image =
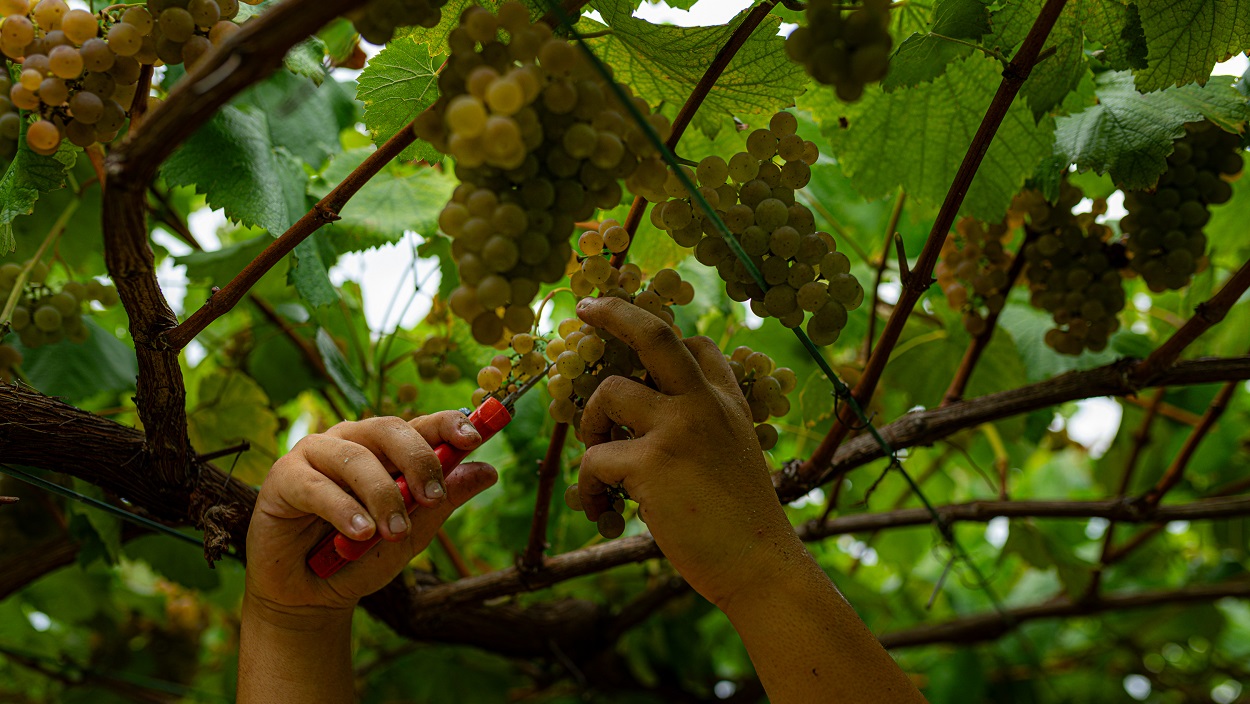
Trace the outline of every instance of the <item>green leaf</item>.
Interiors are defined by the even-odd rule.
[[[1018,554],[1034,567],[1043,571],[1054,566],[1069,598],[1078,599],[1084,592],[1092,576],[1091,565],[1082,561],[1073,554],[1068,546],[1055,536],[1043,530],[1030,519],[1011,521],[1008,541],[1002,549],[1005,554]]]
[[[1064,97],[1075,88],[1089,70],[1084,51],[1084,37],[1078,13],[1078,3],[1070,3],[1065,6],[1049,35],[1043,49],[1054,49],[1054,54],[1035,65],[1020,92],[1038,118],[1049,112],[1063,101]],[[1030,31],[1044,4],[1044,0],[1019,0],[1008,4],[993,14],[995,33],[984,42],[995,45],[1006,52],[1014,51]]]
[[[83,544],[78,557],[79,565],[88,566],[97,559],[102,559],[107,565],[115,565],[121,549],[121,524],[120,519],[101,510],[76,501],[66,502],[66,512],[70,520],[69,525],[70,533]],[[74,478],[73,483],[73,490],[83,495],[99,500],[105,500],[104,491],[80,479]]]
[[[350,21],[338,17],[319,31],[317,37],[325,44],[325,51],[332,61],[332,65],[339,65],[352,56],[358,45],[358,35]]]
[[[1145,68],[1147,51],[1138,8],[1136,4],[1126,4],[1120,0],[1095,0],[1078,4],[1076,10],[1087,38],[1103,46],[1102,58],[1112,70],[1126,70],[1132,68]]]
[[[274,147],[283,147],[315,169],[320,167],[333,155],[343,151],[339,133],[358,122],[357,107],[348,89],[336,81],[323,82],[318,89],[310,79],[280,70],[268,79],[252,87],[235,101],[235,106],[253,106],[256,113],[264,114],[269,140]]]
[[[357,414],[369,403],[358,379],[327,330],[321,327],[317,332],[316,339],[317,348],[330,376],[334,379],[336,385]]]
[[[313,36],[295,45],[286,55],[283,62],[286,69],[293,74],[311,79],[318,87],[326,77],[326,68],[323,63],[326,55],[326,45],[319,37]]]
[[[104,393],[126,393],[136,388],[137,364],[133,350],[109,332],[101,328],[89,317],[84,317],[84,323],[90,332],[86,341],[80,345],[67,341],[32,349],[23,348],[14,336],[10,344],[20,349],[24,357],[23,370],[31,384],[46,395],[61,397],[71,402],[81,402]]]
[[[843,170],[858,191],[871,200],[894,194],[900,186],[913,198],[937,206],[944,198],[1001,79],[999,62],[979,54],[952,63],[944,75],[913,88],[886,93],[872,88],[858,104],[848,106],[837,101],[827,89],[803,96],[799,106],[809,110],[831,142]],[[1009,109],[968,192],[961,211],[987,221],[999,220],[1013,197],[1045,156],[1052,152],[1052,121],[1047,117],[1038,124],[1022,101],[1017,100]]]
[[[13,251],[16,245],[12,224],[15,218],[31,213],[41,193],[59,189],[65,184],[65,175],[74,164],[81,150],[65,141],[54,155],[41,156],[30,150],[24,138],[27,124],[24,120],[18,139],[18,150],[0,180],[0,256]]]
[[[208,374],[199,383],[196,404],[187,412],[188,435],[194,448],[201,453],[214,452],[248,441],[252,447],[247,451],[218,460],[219,465],[227,471],[233,463],[233,476],[245,482],[256,485],[261,483],[278,454],[275,439],[278,432],[278,420],[270,406],[269,399],[256,381],[241,372],[217,370]]]
[[[381,171],[353,196],[340,213],[342,219],[323,229],[334,250],[339,253],[369,249],[398,241],[406,231],[415,231],[428,237],[438,231],[438,215],[451,196],[457,182],[447,171],[423,165],[402,165],[393,163]],[[309,187],[310,195],[319,199],[324,197],[366,159],[374,151],[371,147],[348,151],[333,159],[323,174],[312,181]]]
[[[629,5],[625,0],[605,0],[597,4],[612,34],[587,41],[594,52],[612,68],[616,79],[632,88],[652,106],[662,103],[678,106],[684,104],[708,66],[746,15],[746,10],[724,25],[709,27],[658,26],[632,17]],[[693,125],[709,136],[730,125],[730,118],[735,116],[752,124],[751,114],[764,123],[771,114],[794,103],[794,98],[804,90],[807,79],[802,67],[788,60],[784,52],[784,40],[776,35],[781,19],[771,15],[764,20],[731,61],[694,118]],[[604,26],[584,18],[578,26],[587,25],[585,32],[601,30]]]
[[[300,296],[314,308],[333,304],[339,300],[339,295],[329,278],[328,271],[338,256],[329,246],[322,233],[316,233],[296,246],[292,254],[293,263],[288,273],[288,282],[295,287]]]
[[[1147,67],[1136,72],[1139,88],[1144,91],[1154,91],[1173,85],[1179,86],[1196,81],[1200,84],[1205,84],[1213,66],[1250,47],[1250,0],[1138,0],[1137,4],[1148,50]]]
[[[987,5],[980,0],[939,0],[934,7],[930,31],[935,34],[913,34],[902,43],[891,58],[889,71],[881,86],[887,91],[913,86],[941,75],[951,61],[965,57],[974,50],[966,45],[951,41],[947,38],[977,41],[990,31],[990,17]]]
[[[192,281],[221,286],[230,281],[273,240],[266,235],[261,235],[212,251],[192,252],[174,259],[175,264],[185,266],[188,279]]]
[[[419,114],[438,98],[437,73],[444,57],[431,55],[411,38],[399,38],[394,40],[370,60],[358,79],[357,99],[365,104],[364,123],[375,144],[381,145],[407,126]],[[425,142],[419,140],[400,154],[400,160],[411,161],[421,159],[433,163],[440,159],[441,155]]]
[[[1183,124],[1207,118],[1229,131],[1238,131],[1250,115],[1250,107],[1246,98],[1233,88],[1231,78],[1214,80],[1202,87],[1191,85],[1145,94],[1136,91],[1132,74],[1126,72],[1107,72],[1097,78],[1098,104],[1084,111],[1057,119],[1055,150],[1083,170],[1092,169],[1100,174],[1109,173],[1116,183],[1124,188],[1138,189],[1151,187],[1166,167],[1166,157],[1173,150],[1173,141],[1184,135]]]
[[[306,176],[300,163],[287,151],[273,144],[266,115],[255,108],[226,106],[179,148],[165,163],[160,172],[171,185],[193,185],[199,193],[204,193],[210,206],[223,209],[228,217],[245,225],[262,227],[275,236],[280,235],[305,212]]]
[[[214,589],[220,584],[220,575],[206,563],[202,554],[189,544],[161,535],[146,535],[135,539],[126,544],[124,551],[131,558],[144,561],[156,571],[167,578],[188,588],[206,591]]]

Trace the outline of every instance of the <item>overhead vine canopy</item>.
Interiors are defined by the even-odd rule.
[[[616,295],[722,347],[747,396],[780,500],[813,555],[930,701],[1241,701],[1249,684],[1250,345],[1250,189],[1244,176],[1250,80],[1215,65],[1250,50],[1250,4],[1236,0],[955,0],[847,3],[760,0],[718,26],[652,24],[634,0],[475,2],[155,0],[134,4],[1,0],[0,114],[0,699],[19,701],[216,701],[233,697],[246,530],[256,491],[274,461],[301,437],[346,419],[458,409],[550,375],[518,404],[515,421],[475,456],[499,467],[500,484],[460,511],[393,584],[367,600],[353,627],[361,701],[762,701],[763,691],[729,622],[672,571],[624,494],[596,525],[558,499],[578,477],[580,409],[607,376],[650,379],[624,346],[571,319],[579,297]],[[390,288],[358,263],[377,251],[412,270]]]

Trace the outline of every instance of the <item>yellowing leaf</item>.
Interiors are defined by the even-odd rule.
[[[239,455],[232,476],[251,484],[260,484],[277,455],[276,440],[278,421],[270,406],[268,397],[257,383],[245,374],[229,371],[218,371],[204,378],[198,387],[198,403],[188,414],[188,433],[193,447],[200,453],[212,452],[233,446],[245,441],[251,443],[251,449]],[[234,454],[217,461],[222,470],[228,470],[234,461]]]

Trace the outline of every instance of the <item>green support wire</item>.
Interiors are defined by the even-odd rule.
[[[877,442],[890,461],[885,471],[895,470],[900,473],[926,509],[942,538],[949,546],[953,559],[964,562],[973,574],[980,589],[984,591],[995,609],[1010,626],[1015,622],[982,572],[956,538],[952,529],[943,519],[898,458],[897,452],[881,434],[864,412],[846,384],[841,381],[815,345],[800,327],[792,329],[799,341],[834,387],[832,394],[836,401],[848,403],[858,420]],[[560,24],[578,44],[617,98],[629,113],[696,203],[761,289],[767,291],[769,287],[762,275],[719,216],[702,195],[681,166],[680,161],[660,138],[649,121],[645,118],[616,81],[607,67],[586,43],[585,39],[574,26],[573,18],[557,3],[547,0],[548,11],[559,19]]]
[[[135,514],[113,505],[82,494],[11,465],[0,463],[0,472],[55,494],[100,510],[137,525],[193,545],[202,550],[204,544],[201,539],[142,516]],[[238,560],[238,555],[233,553],[226,554]]]

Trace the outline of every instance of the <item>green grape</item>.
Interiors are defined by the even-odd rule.
[[[41,305],[35,309],[32,316],[32,320],[36,328],[46,333],[59,330],[63,322],[63,318],[60,312],[54,307],[50,305]]]
[[[599,515],[597,522],[597,527],[600,534],[607,539],[614,539],[623,534],[625,526],[625,520],[621,513],[614,511],[607,511]]]

